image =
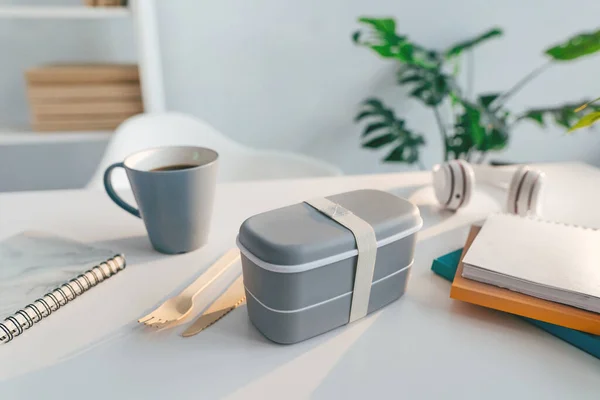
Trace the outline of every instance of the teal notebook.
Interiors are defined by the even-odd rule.
[[[600,358],[600,336],[597,336],[544,322],[523,317],[518,317],[559,338],[584,351],[597,358]],[[431,268],[434,272],[452,283],[460,260],[462,249],[457,250],[442,256],[434,260]]]

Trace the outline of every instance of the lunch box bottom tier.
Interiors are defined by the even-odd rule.
[[[289,311],[301,309],[323,302],[352,291],[356,271],[357,259],[356,255],[336,261],[326,265],[297,272],[275,272],[268,266],[261,265],[261,261],[254,257],[250,258],[247,251],[242,251],[242,265],[245,287],[266,306],[273,309]],[[381,246],[377,249],[376,262],[373,275],[373,282],[391,275],[406,267],[412,262],[414,255],[415,233],[398,240]],[[293,266],[276,266],[283,270],[296,268]]]
[[[347,293],[317,304],[297,310],[285,311],[272,309],[262,303],[246,288],[247,307],[250,320],[263,335],[272,341],[283,344],[290,344],[299,342],[321,334],[325,332],[347,324],[349,320],[352,296],[352,292]],[[376,311],[401,297],[404,293],[407,283],[411,267],[410,265],[388,276],[373,282],[369,300],[368,313]]]

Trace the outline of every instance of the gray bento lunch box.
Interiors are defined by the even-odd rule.
[[[264,336],[275,342],[289,344],[298,342],[347,324],[349,320],[357,258],[357,246],[352,232],[304,202],[249,217],[241,226],[237,241],[241,254],[248,313],[251,321]],[[416,232],[422,227],[422,221],[418,208],[408,201],[386,192],[375,190],[358,190],[327,197],[372,225],[377,239],[377,253],[368,309],[370,313],[400,298],[404,293],[413,259]]]

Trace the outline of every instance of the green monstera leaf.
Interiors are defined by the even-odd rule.
[[[552,120],[557,125],[569,129],[575,125],[580,118],[585,117],[590,113],[597,111],[600,111],[600,105],[588,103],[584,109],[578,106],[582,103],[567,103],[562,105],[551,107],[538,108],[526,110],[525,112],[517,117],[516,121],[529,120],[533,121],[539,124],[540,126],[545,127],[548,120]]]
[[[418,67],[408,65],[400,68],[398,75],[398,81],[399,85],[412,85],[413,87],[410,93],[411,96],[421,101],[428,106],[437,106],[447,97],[456,85],[455,80],[453,76],[442,72],[441,68],[433,69],[425,69]]]
[[[467,156],[473,149],[483,153],[490,151],[500,150],[506,147],[508,142],[509,134],[507,123],[508,113],[503,110],[499,110],[493,111],[489,109],[490,105],[499,94],[486,94],[479,96],[477,103],[472,103],[463,99],[458,99],[463,111],[457,115],[453,133],[447,140],[447,150],[456,158],[461,158]]]
[[[540,108],[527,110],[524,114],[518,117],[518,120],[524,120],[528,119],[537,123],[541,126],[545,128],[547,119],[550,118],[558,125],[563,127],[568,128],[579,118],[574,111],[574,105],[570,105],[566,104],[566,105],[556,107]]]
[[[415,163],[419,161],[419,147],[425,144],[424,137],[420,136],[409,136],[404,140],[396,145],[396,147],[384,158],[384,162],[398,162],[411,164]]]
[[[485,126],[485,135],[482,143],[478,145],[478,150],[484,152],[502,150],[507,146],[509,139],[509,129],[508,120],[510,113],[506,110],[502,108],[492,108],[492,104],[500,95],[500,93],[488,93],[478,96],[478,106],[481,108],[482,122]]]
[[[407,128],[404,120],[397,118],[392,109],[385,107],[380,100],[372,98],[367,100],[363,103],[363,108],[355,118],[356,123],[365,120],[368,122],[362,134],[363,140],[362,146],[367,148],[376,149],[388,146],[394,148],[384,159],[385,162],[400,162],[410,164],[417,163],[420,159],[420,148],[426,144],[423,136],[415,133]]]
[[[394,19],[390,18],[372,18],[362,17],[357,20],[361,23],[371,26],[373,30],[372,32],[380,41],[396,44],[407,39],[404,37],[400,37],[396,35],[396,23]],[[361,36],[361,31],[356,31],[353,35],[353,39],[355,43],[358,43]]]
[[[556,61],[568,61],[592,54],[600,51],[600,30],[593,32],[580,34],[569,39],[565,42],[557,45],[546,50],[545,54],[549,56]]]
[[[478,99],[479,103],[485,108],[488,109],[491,104],[502,94],[499,93],[487,93],[479,96]]]
[[[455,127],[457,130],[469,135],[474,147],[479,149],[484,144],[486,133],[486,129],[482,122],[482,118],[481,111],[478,107],[467,102],[463,102],[464,112],[459,116]]]
[[[409,40],[407,36],[396,34],[396,23],[394,19],[388,18],[379,18],[361,17],[358,21],[363,24],[368,26],[369,30],[367,32],[357,31],[352,34],[353,43],[370,48],[384,58],[391,58],[405,64],[427,69],[437,68],[441,61],[441,57],[437,52],[423,48],[423,47]]]
[[[353,42],[357,44],[369,47],[383,57],[392,57],[395,49],[403,43],[406,39],[405,37],[397,36],[395,30],[395,20],[390,18],[385,18],[379,19],[362,17],[364,18],[359,18],[359,22],[369,26],[372,30],[369,32],[371,36],[370,40],[360,41],[363,37],[363,33],[359,31],[354,32],[352,36]]]
[[[490,39],[501,36],[504,32],[499,28],[493,28],[474,38],[457,43],[446,51],[445,50],[444,57],[449,58],[456,57],[465,51],[470,50],[480,44]]]

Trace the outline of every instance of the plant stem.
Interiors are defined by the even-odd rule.
[[[459,57],[454,57],[453,60],[454,64],[453,65],[453,70],[452,75],[455,79],[459,74],[460,72],[460,61]]]
[[[467,86],[466,91],[467,95],[467,99],[472,99],[474,88],[475,71],[474,70],[474,58],[473,51],[469,51],[467,54]]]
[[[574,110],[574,112],[579,112],[583,110],[589,106],[590,105],[600,100],[600,97],[597,98],[581,106]]]
[[[471,163],[473,154],[473,148],[470,148],[467,153],[465,159],[467,162]]]
[[[439,109],[439,106],[434,106],[433,109],[440,133],[442,137],[442,141],[444,148],[444,161],[448,161],[447,139],[447,133],[442,120]]]
[[[502,105],[511,97],[524,87],[525,85],[545,71],[548,67],[552,65],[552,61],[549,61],[544,64],[538,67],[532,71],[519,81],[510,89],[504,93],[494,100],[493,104],[496,107],[490,109],[494,112],[501,108]]]
[[[482,164],[486,156],[487,151],[483,151],[482,153],[481,151],[479,158],[476,163],[478,164]]]

